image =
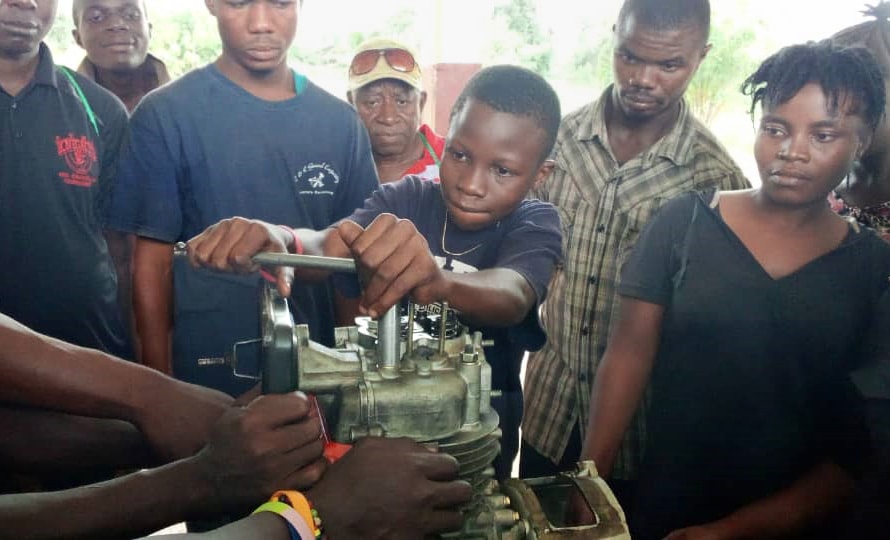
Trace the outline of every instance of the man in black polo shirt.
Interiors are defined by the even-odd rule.
[[[130,357],[125,328],[118,306],[117,278],[107,242],[103,235],[104,207],[111,186],[118,150],[127,122],[126,110],[116,98],[87,79],[55,65],[48,47],[41,42],[52,26],[56,11],[56,0],[3,0],[0,4],[0,311],[43,333],[84,346],[101,349],[119,356]]]

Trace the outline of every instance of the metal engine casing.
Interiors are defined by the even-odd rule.
[[[573,539],[629,539],[623,512],[608,487],[598,476],[592,462],[584,462],[574,475],[529,480],[511,479],[501,483],[495,481],[492,463],[500,449],[497,413],[491,408],[491,368],[485,358],[481,334],[471,334],[461,324],[447,327],[447,304],[434,328],[421,326],[415,319],[413,305],[405,322],[394,308],[378,321],[360,320],[358,325],[335,329],[336,347],[328,348],[310,339],[308,325],[295,325],[285,300],[270,286],[263,291],[261,368],[264,394],[298,390],[315,394],[324,412],[329,438],[348,445],[365,436],[408,437],[454,456],[460,465],[460,477],[473,485],[474,499],[464,510],[466,518],[462,531],[442,535],[442,539],[516,540]],[[594,525],[567,528],[562,521],[569,492],[578,488],[599,521]]]

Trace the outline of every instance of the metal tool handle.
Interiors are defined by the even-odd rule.
[[[356,273],[355,260],[346,258],[278,253],[260,253],[252,257],[254,263],[271,266],[283,266],[325,270],[348,273]],[[174,246],[174,256],[187,256],[187,243],[178,241]]]
[[[259,253],[253,256],[253,262],[268,266],[290,266],[296,268],[308,268],[316,270],[328,270],[332,272],[343,272],[353,274],[357,272],[354,260],[340,257],[324,257],[317,255],[298,255],[291,253]],[[397,303],[387,311],[380,319],[382,324],[377,333],[378,342],[377,346],[381,356],[381,367],[396,368],[399,358],[399,307]],[[177,255],[185,254],[186,248],[185,244],[178,243],[175,250]]]
[[[276,253],[262,253],[254,256],[253,261],[259,264],[271,266],[288,266],[298,268],[306,268],[351,273],[357,273],[356,266],[354,259],[346,258]],[[398,311],[399,307],[397,303],[392,307],[379,319],[380,323],[378,327],[378,342],[379,364],[382,369],[396,370],[400,356],[400,328]]]
[[[356,269],[355,260],[348,258],[344,258],[320,256],[274,253],[261,253],[253,256],[253,261],[259,264],[271,266],[283,266],[324,270],[349,273],[356,273]]]

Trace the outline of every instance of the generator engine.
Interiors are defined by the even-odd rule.
[[[441,536],[445,539],[514,540],[575,539],[629,539],[624,514],[611,491],[598,475],[592,462],[582,462],[575,473],[541,479],[495,481],[492,463],[499,451],[498,415],[491,407],[491,368],[484,355],[485,338],[479,333],[470,333],[444,304],[438,313],[419,312],[410,302],[403,316],[397,305],[378,320],[358,318],[355,326],[336,328],[333,349],[311,340],[307,325],[295,325],[286,302],[271,285],[262,289],[261,315],[260,364],[263,393],[278,393],[298,390],[315,395],[322,409],[328,435],[335,442],[350,444],[365,436],[408,437],[453,456],[459,462],[459,476],[473,486],[474,498],[465,510],[466,520],[461,531]],[[353,260],[293,255],[263,254],[255,258],[260,264],[299,266],[354,272]],[[598,520],[594,525],[567,527],[562,519],[571,490],[578,489]],[[237,373],[238,345],[233,360]]]

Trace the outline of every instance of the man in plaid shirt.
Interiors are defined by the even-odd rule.
[[[530,356],[525,383],[525,405],[520,473],[522,477],[545,476],[574,467],[586,432],[591,391],[598,363],[604,351],[612,321],[617,318],[617,282],[621,266],[644,225],[665,201],[690,190],[747,188],[750,184],[714,136],[693,116],[682,95],[709,49],[710,6],[708,0],[625,0],[614,28],[614,81],[597,100],[564,118],[554,150],[555,170],[535,195],[557,206],[562,221],[564,265],[556,270],[540,314],[549,339],[544,348]],[[621,500],[630,489],[645,438],[645,405],[637,414],[617,458],[610,482]]]

